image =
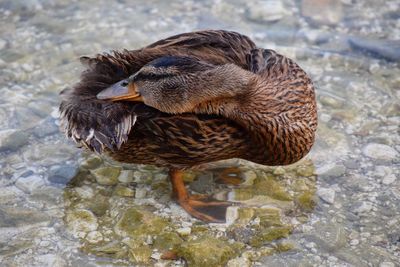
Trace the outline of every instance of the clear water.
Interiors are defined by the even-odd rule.
[[[58,92],[76,82],[82,69],[77,60],[78,56],[125,48],[134,49],[173,34],[207,28],[220,28],[234,30],[250,36],[261,47],[274,49],[296,60],[312,77],[316,84],[319,113],[318,140],[304,163],[313,165],[313,198],[317,204],[311,210],[299,217],[292,216],[294,229],[288,238],[262,245],[290,244],[292,248],[285,252],[266,253],[244,263],[249,265],[278,266],[400,266],[400,68],[400,1],[311,0],[295,1],[210,1],[92,1],[36,0],[22,1],[0,0],[0,265],[5,266],[111,266],[136,264],[134,257],[119,256],[119,245],[113,250],[112,243],[117,227],[112,219],[118,220],[132,204],[149,206],[156,215],[167,219],[186,239],[184,232],[200,223],[189,218],[170,200],[166,171],[146,166],[125,166],[117,181],[104,184],[88,174],[111,164],[78,149],[58,132]],[[88,225],[74,224],[74,210],[96,209],[107,216],[91,213],[98,222],[88,221]],[[183,266],[184,260],[162,261],[154,249],[142,265]],[[226,165],[238,166],[239,171],[261,174],[263,167],[233,160]],[[223,226],[204,226],[205,231],[220,238],[227,234]],[[298,176],[281,186],[293,185],[302,172]],[[89,206],[97,201],[107,203],[100,207]],[[279,173],[281,169],[268,169],[269,172]],[[210,175],[218,176],[217,171],[209,170]],[[193,190],[201,191],[199,187],[191,184]],[[222,193],[227,187],[216,186]],[[227,264],[234,267],[235,260]],[[117,238],[124,239],[123,232]],[[243,250],[252,251],[251,246]]]

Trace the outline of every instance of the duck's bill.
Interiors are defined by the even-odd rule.
[[[97,99],[116,101],[136,101],[143,102],[142,96],[137,92],[136,87],[133,83],[129,83],[125,80],[124,80],[117,83],[116,83],[97,94]]]

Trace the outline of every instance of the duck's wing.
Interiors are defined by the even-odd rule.
[[[216,65],[220,64],[233,63],[242,67],[248,70],[248,63],[247,56],[256,46],[252,40],[246,36],[235,32],[218,30],[207,30],[180,34],[155,42],[144,49],[144,51],[151,50],[157,51],[158,50],[163,52],[163,55],[187,55]]]
[[[248,55],[255,45],[248,37],[234,32],[209,30],[180,34],[156,42],[144,48],[137,50],[126,50],[109,54],[100,54],[94,57],[82,57],[81,62],[86,66],[86,70],[82,73],[80,81],[70,89],[66,89],[61,93],[62,97],[60,108],[60,117],[62,128],[66,135],[86,147],[100,153],[106,147],[112,150],[117,149],[127,140],[129,132],[137,119],[141,117],[158,116],[160,112],[135,103],[111,102],[97,99],[96,94],[113,84],[128,77],[139,70],[143,66],[156,58],[168,55],[191,56],[215,64],[233,63],[248,69]]]

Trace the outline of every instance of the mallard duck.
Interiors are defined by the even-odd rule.
[[[173,198],[193,217],[209,222],[224,222],[226,209],[231,203],[200,195],[190,195],[185,188],[182,176],[184,170],[204,163],[233,158],[239,158],[265,165],[284,165],[296,162],[308,153],[313,144],[317,123],[316,103],[313,83],[307,74],[292,60],[272,50],[259,48],[247,37],[238,33],[219,30],[208,30],[180,34],[156,42],[138,50],[126,50],[109,54],[100,54],[93,57],[82,57],[81,61],[86,67],[79,82],[71,88],[63,91],[60,112],[61,125],[67,136],[83,146],[98,153],[105,153],[120,162],[150,164],[169,168]]]

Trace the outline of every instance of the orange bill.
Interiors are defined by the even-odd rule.
[[[125,101],[136,101],[143,102],[143,100],[141,96],[137,91],[137,89],[134,83],[127,80],[123,80],[117,83],[116,83],[97,94],[97,98],[100,99],[105,100],[120,101],[124,100]]]

